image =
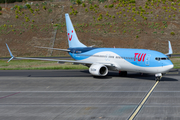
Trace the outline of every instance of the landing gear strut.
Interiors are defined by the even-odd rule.
[[[128,76],[127,75],[127,71],[119,71],[119,76],[124,77]]]
[[[157,73],[156,75],[155,73],[155,79],[156,81],[160,81],[162,77],[162,74],[161,73]]]

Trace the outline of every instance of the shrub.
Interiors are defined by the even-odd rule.
[[[86,7],[85,3],[83,3],[82,6],[85,7]]]
[[[2,8],[0,5],[0,10],[1,12]]]
[[[17,10],[14,12],[17,14],[20,12]]]
[[[74,7],[70,6],[71,9],[74,9],[72,8]]]
[[[74,13],[75,16],[78,12],[77,9]]]
[[[21,11],[21,7],[19,6],[16,8],[20,11]]]
[[[18,15],[17,14],[15,18],[18,19]]]
[[[1,11],[0,14],[1,15],[2,15]]]
[[[52,9],[48,9],[48,12],[51,13],[52,11]]]
[[[94,7],[98,7],[95,3]]]
[[[26,4],[26,7],[29,9],[32,7],[28,4]]]
[[[175,33],[173,32],[170,33],[171,35],[175,35]]]
[[[29,22],[30,21],[28,17],[26,17],[26,22]]]
[[[47,7],[43,6],[43,9],[46,10],[46,8]]]
[[[108,8],[111,8],[115,6],[112,4],[108,6],[110,7]]]
[[[91,4],[89,8],[91,10],[93,10],[94,8]]]
[[[106,8],[107,8],[107,5],[103,6]]]
[[[35,9],[36,12],[40,11],[38,10],[40,9]]]
[[[31,8],[29,9],[32,14],[33,12],[35,11]]]
[[[79,5],[82,3],[81,0],[76,0],[76,3]]]

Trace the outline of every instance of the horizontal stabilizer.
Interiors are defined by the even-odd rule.
[[[7,62],[7,63],[11,61],[14,57],[9,47],[8,46],[7,42],[6,44],[7,48],[11,57]]]

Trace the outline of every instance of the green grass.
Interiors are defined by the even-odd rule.
[[[45,61],[29,60],[13,60],[8,63],[7,62],[6,60],[0,60],[0,70],[50,70],[65,69],[87,69],[87,67],[82,65],[72,65],[71,63],[59,64],[57,62]]]
[[[174,69],[180,69],[180,57],[175,57],[177,58],[170,58],[170,59],[174,65]]]

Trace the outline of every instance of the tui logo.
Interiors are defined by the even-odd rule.
[[[72,39],[72,34],[71,36],[69,32],[68,34],[68,38],[70,42]],[[73,29],[71,32],[73,33]]]
[[[134,59],[135,62],[136,60],[136,58],[139,62],[142,61],[143,61],[143,63],[146,55],[146,52],[145,54],[143,53],[133,53],[135,54]]]

